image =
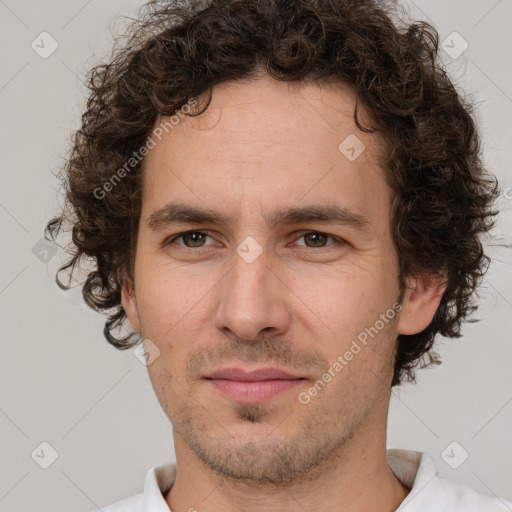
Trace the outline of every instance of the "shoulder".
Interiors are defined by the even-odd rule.
[[[512,512],[512,502],[501,498],[497,496],[486,495],[464,485],[441,478],[436,477],[432,492],[436,494],[440,504],[444,506],[446,510],[453,512]]]
[[[143,493],[140,493],[124,499],[106,506],[102,506],[101,509],[97,509],[91,512],[143,512]]]
[[[151,467],[147,472],[144,484],[144,491],[129,497],[102,507],[91,512],[141,512],[150,510],[154,512],[170,512],[165,500],[164,496],[173,484],[176,476],[176,465],[173,463],[166,463],[161,465]]]
[[[432,457],[427,453],[405,450],[395,450],[388,450],[388,461],[395,475],[410,491],[396,512],[512,512],[512,502],[494,495],[490,496],[476,491],[465,485],[439,477]]]

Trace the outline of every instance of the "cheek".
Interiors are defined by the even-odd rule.
[[[165,372],[169,372],[175,378],[181,381],[189,352],[195,349],[200,341],[205,339],[204,331],[207,319],[212,319],[211,305],[208,299],[208,292],[215,285],[216,279],[196,275],[188,268],[179,269],[175,268],[171,269],[167,265],[156,266],[154,261],[148,261],[144,268],[149,270],[141,274],[137,292],[142,332],[144,337],[150,339],[158,348],[160,352],[159,358],[149,366],[150,375],[156,379],[166,378]],[[144,264],[141,257],[141,272]]]
[[[137,296],[139,300],[141,320],[144,328],[157,331],[160,338],[188,317],[197,314],[197,310],[201,308],[201,302],[207,291],[213,284],[204,276],[197,276],[187,267],[182,268],[172,267],[168,264],[160,264],[159,259],[140,258],[139,279],[137,290]]]
[[[345,269],[338,269],[322,276],[320,274],[314,279],[295,279],[294,293],[300,299],[297,303],[303,319],[307,317],[311,318],[309,329],[317,333],[324,346],[329,345],[334,349],[339,350],[341,345],[349,344],[354,339],[366,328],[374,325],[376,321],[392,307],[398,295],[398,286],[397,281],[389,271],[383,272],[380,267],[370,268],[357,268],[350,266]]]

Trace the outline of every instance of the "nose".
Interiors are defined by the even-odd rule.
[[[290,303],[292,293],[286,285],[284,276],[279,276],[279,272],[273,269],[265,250],[252,262],[247,261],[236,252],[233,256],[232,267],[220,284],[216,291],[219,295],[215,321],[216,327],[230,338],[251,341],[257,340],[261,336],[262,331],[270,332],[276,336],[287,331],[289,327],[291,314]]]

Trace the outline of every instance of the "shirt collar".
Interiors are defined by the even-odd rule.
[[[176,476],[176,465],[172,463],[168,463],[160,466],[155,466],[148,471],[145,479],[143,499],[143,512],[171,512],[163,496],[168,492],[175,480]]]
[[[415,451],[394,449],[387,449],[387,456],[388,463],[396,478],[405,486],[411,490],[395,512],[406,512],[420,510],[428,510],[425,507],[432,505],[432,495],[429,491],[423,492],[436,479],[437,473],[433,459],[429,454]],[[424,500],[428,498],[428,502]]]

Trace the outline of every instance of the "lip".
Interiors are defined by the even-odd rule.
[[[211,386],[224,396],[235,401],[242,403],[264,403],[302,384],[305,378],[293,375],[283,370],[274,368],[261,368],[250,371],[234,368],[229,368],[216,371],[204,378],[211,384]]]
[[[266,367],[248,371],[236,368],[227,368],[216,371],[206,377],[210,379],[221,379],[228,380],[252,382],[268,380],[290,380],[299,379],[300,377],[291,374],[283,370],[276,368]]]

